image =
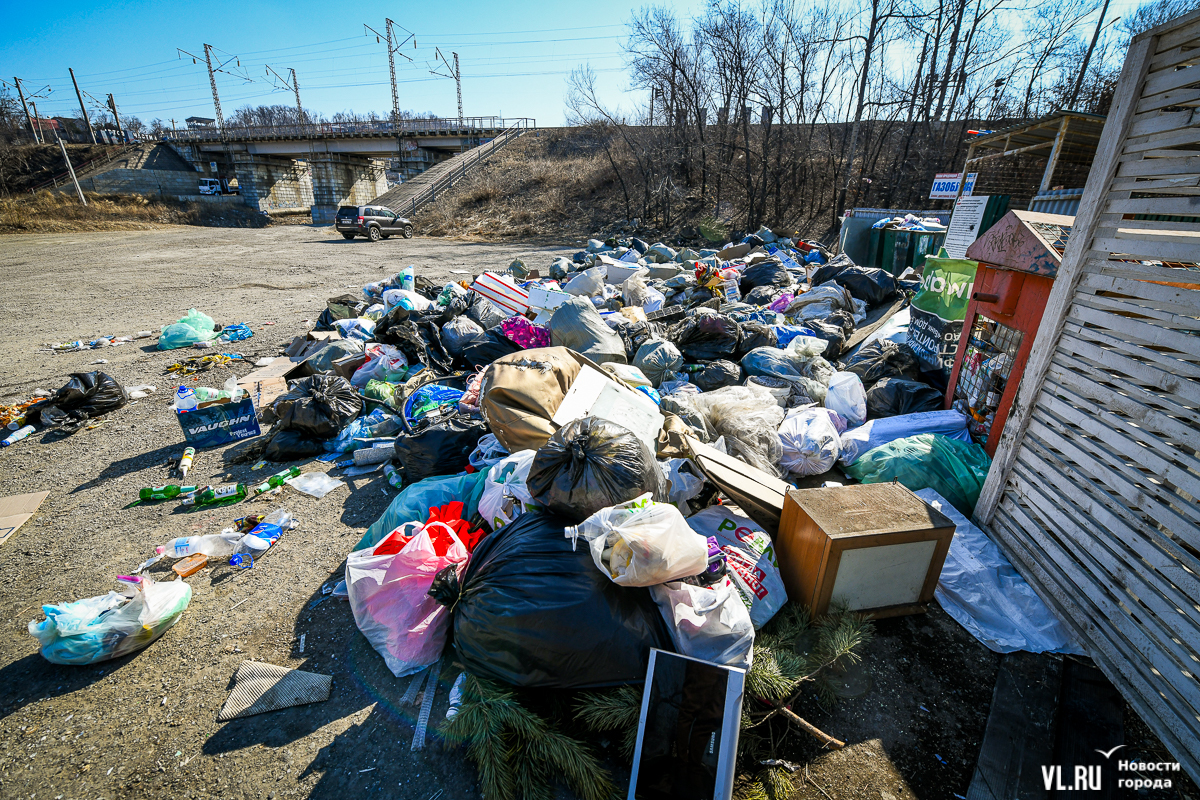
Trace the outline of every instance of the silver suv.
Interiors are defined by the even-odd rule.
[[[407,239],[413,237],[413,227],[409,220],[399,216],[385,206],[346,206],[338,208],[335,218],[335,229],[342,234],[345,239],[352,239],[356,236],[364,236],[372,241],[379,241],[393,235],[400,235]]]

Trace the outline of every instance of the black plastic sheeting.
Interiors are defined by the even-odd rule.
[[[692,375],[691,379],[702,392],[707,392],[727,386],[739,384],[742,378],[742,369],[739,364],[726,360],[718,360],[708,364],[700,371]]]
[[[737,355],[739,359],[752,350],[759,347],[777,347],[778,337],[774,327],[754,322],[741,323],[742,336],[737,351]]]
[[[925,383],[892,377],[885,377],[876,382],[866,393],[868,418],[880,418],[922,412],[942,410],[944,400],[943,393]]]
[[[595,566],[586,544],[575,548],[564,532],[568,520],[540,511],[531,511],[486,537],[477,546],[461,580],[461,588],[453,614],[453,640],[457,655],[467,673],[520,687],[579,688],[643,683],[651,648],[674,651],[667,628],[647,589],[617,586]]]
[[[394,462],[405,484],[414,483],[432,476],[453,475],[463,471],[468,463],[470,454],[475,448],[480,438],[489,432],[485,421],[466,418],[451,417],[436,422],[414,434],[401,434],[396,437]]]
[[[358,416],[363,408],[363,399],[349,382],[340,376],[324,374],[318,374],[293,382],[288,392],[279,396],[273,405],[279,429],[296,431],[305,436],[317,439],[328,439],[334,437],[349,422]]]
[[[307,436],[298,430],[288,430],[275,428],[266,444],[263,455],[264,460],[275,462],[286,462],[310,458],[323,453],[325,440]]]
[[[470,370],[485,368],[496,360],[523,349],[506,337],[501,328],[497,326],[464,341],[461,355],[457,358],[456,363]]]
[[[882,269],[857,266],[842,254],[817,270],[812,277],[812,285],[815,286],[832,281],[848,290],[852,296],[865,302],[870,307],[878,305],[894,297],[898,290],[897,282],[891,274]]]
[[[58,389],[53,396],[30,407],[25,414],[28,423],[37,422],[46,427],[59,429],[70,434],[84,425],[89,419],[120,408],[127,404],[129,399],[125,389],[113,378],[104,372],[94,371],[83,373],[71,373],[68,382]]]
[[[533,498],[553,512],[577,523],[600,510],[635,498],[649,491],[657,501],[666,501],[666,481],[652,451],[629,430],[613,422],[594,417],[584,417],[561,427],[538,451],[531,466],[526,484]]]
[[[421,317],[397,305],[377,323],[374,333],[374,341],[395,346],[404,354],[410,365],[421,364],[431,369],[438,374],[445,374],[451,371],[453,360],[442,342],[439,325],[435,320],[442,315]]]

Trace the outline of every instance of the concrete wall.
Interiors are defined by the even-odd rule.
[[[238,153],[234,156],[238,180],[238,185],[245,204],[262,212],[269,212],[284,209],[308,212],[313,204],[313,191],[312,178],[307,165],[287,159],[275,159]]]
[[[86,191],[92,191],[100,193],[128,194],[199,195],[199,175],[194,172],[171,170],[131,169],[117,168],[91,177],[80,179],[80,186]],[[61,189],[73,191],[73,186],[68,184]]]
[[[312,182],[314,199],[311,212],[313,224],[333,224],[337,206],[367,204],[387,190],[387,182],[383,171],[368,159],[338,154],[313,157],[310,162],[312,169]]]

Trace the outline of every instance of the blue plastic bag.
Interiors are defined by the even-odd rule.
[[[222,342],[235,342],[244,340],[252,337],[253,333],[251,329],[247,324],[238,323],[225,326],[218,337]]]
[[[430,508],[439,507],[455,500],[464,502],[463,519],[469,519],[477,512],[479,500],[483,490],[487,471],[474,473],[426,478],[405,488],[392,502],[388,508],[368,530],[352,550],[356,551],[372,547],[402,524],[414,521],[427,522]]]

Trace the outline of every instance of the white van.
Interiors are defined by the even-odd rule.
[[[218,195],[222,194],[222,188],[219,179],[213,178],[201,178],[199,182],[199,193],[202,195]]]

